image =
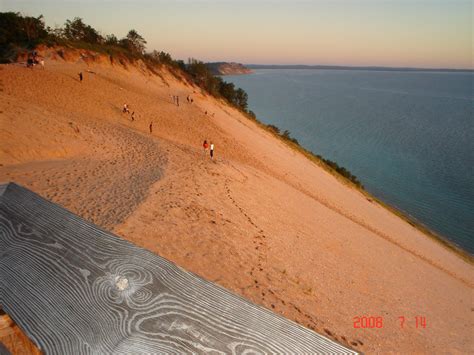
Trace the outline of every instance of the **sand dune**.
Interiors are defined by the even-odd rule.
[[[105,60],[86,61],[77,53],[69,54],[67,62],[47,51],[46,70],[29,69],[16,65],[0,65],[1,92],[0,181],[15,181],[62,205],[85,218],[161,255],[198,274],[342,343],[365,352],[439,352],[462,353],[474,352],[472,333],[474,316],[473,299],[474,267],[458,256],[290,148],[227,105],[202,93],[200,89],[180,81],[163,68],[158,77],[141,68],[111,65]],[[381,316],[385,320],[381,329],[355,329],[355,316]],[[216,147],[216,159],[212,162],[200,147],[204,139],[212,140]],[[120,111],[125,101],[135,113],[135,122]],[[427,327],[416,329],[415,316],[426,316]],[[181,103],[177,108],[169,95],[180,95]],[[398,316],[406,316],[405,328],[401,329]],[[86,76],[82,84],[76,79],[79,70]],[[194,105],[186,102],[186,95],[193,95]],[[149,133],[149,123],[153,121],[153,134]]]

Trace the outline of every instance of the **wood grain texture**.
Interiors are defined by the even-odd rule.
[[[0,187],[0,196],[3,195],[4,192],[8,186],[8,184],[1,184]]]
[[[11,317],[46,354],[127,353],[206,353],[357,353],[312,331],[273,313],[189,272],[152,253],[98,228],[62,208],[15,184],[8,184],[0,197],[0,303]]]

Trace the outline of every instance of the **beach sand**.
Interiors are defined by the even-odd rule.
[[[294,150],[228,105],[205,94],[198,88],[179,80],[164,68],[155,76],[142,67],[113,65],[104,59],[86,60],[73,50],[64,61],[51,50],[45,50],[46,69],[28,69],[19,65],[0,65],[0,182],[14,181],[65,207],[78,215],[174,262],[182,267],[341,343],[366,353],[474,353],[472,335],[474,322],[474,266]],[[354,328],[354,318],[360,316],[383,317],[382,328]],[[205,138],[215,143],[215,160],[204,154],[202,143]],[[135,121],[121,111],[125,102],[135,114]],[[426,327],[416,327],[415,317],[425,317]],[[170,95],[180,95],[180,107],[174,105]],[[194,104],[186,103],[187,94],[193,96]],[[79,70],[85,75],[81,84],[78,79]],[[400,316],[406,317],[403,329],[400,324]],[[153,134],[149,133],[149,123],[153,121]]]

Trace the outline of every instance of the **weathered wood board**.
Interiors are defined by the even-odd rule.
[[[12,183],[0,187],[0,262],[0,303],[5,310],[45,354],[126,353],[206,353],[357,353],[314,332],[273,313],[189,272],[152,253],[98,228],[60,207],[17,185]]]

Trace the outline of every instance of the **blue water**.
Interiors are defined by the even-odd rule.
[[[358,177],[369,192],[402,211],[468,252],[474,255],[474,106],[473,73],[423,72],[401,72],[350,70],[290,70],[260,69],[251,75],[239,76],[227,76],[223,78],[242,88],[249,94],[249,107],[262,122],[286,129],[306,148],[345,167]]]

